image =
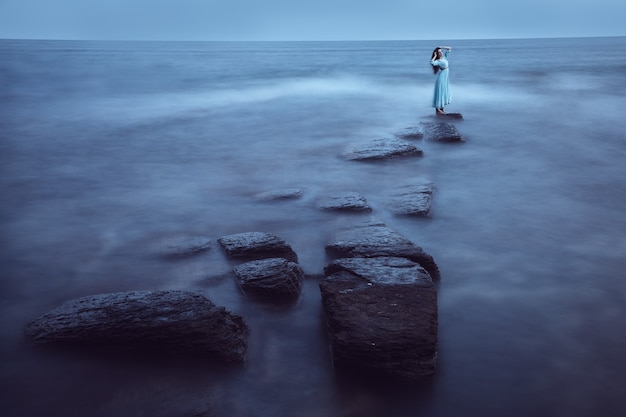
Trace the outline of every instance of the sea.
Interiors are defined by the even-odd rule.
[[[3,416],[298,417],[589,417],[626,416],[626,37],[532,39],[292,42],[209,42],[0,40],[0,396]],[[324,247],[340,230],[375,218],[432,254],[442,273],[438,284],[439,334],[438,369],[434,376],[412,383],[335,372],[332,365],[318,285],[329,259]],[[37,348],[23,334],[25,324],[72,298],[120,291],[169,289],[196,291],[246,319],[251,330],[246,364],[221,365],[197,359]],[[233,261],[227,258],[216,239],[229,234],[260,231],[280,236],[293,248],[307,277],[299,301],[284,307],[250,299],[239,290],[232,273]],[[372,162],[349,161],[343,155],[351,145],[387,138],[437,120],[431,105],[434,76],[428,61],[435,45],[449,45],[451,103],[445,110],[462,114],[463,120],[450,120],[466,140],[455,144],[414,139],[424,156]],[[398,216],[388,209],[389,196],[399,187],[424,181],[435,184],[430,217]],[[363,195],[373,209],[370,214],[320,210],[320,198],[349,191]],[[194,237],[209,238],[211,249],[193,256],[173,259],[164,256],[170,243]],[[300,198],[265,201],[258,193],[296,189]]]

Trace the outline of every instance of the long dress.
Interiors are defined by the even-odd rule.
[[[433,105],[436,109],[440,109],[451,102],[451,97],[449,85],[449,73],[447,57],[450,51],[446,50],[440,60],[433,59],[430,63],[434,66],[438,66],[440,69],[437,74],[434,90]]]

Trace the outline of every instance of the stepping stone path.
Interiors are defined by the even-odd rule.
[[[414,157],[423,155],[423,151],[414,145],[407,141],[395,138],[389,138],[385,139],[378,139],[367,143],[351,144],[343,155],[345,159],[356,161],[373,161],[380,160],[403,157]]]
[[[295,262],[299,261],[297,255],[289,245],[280,237],[264,232],[247,232],[221,237],[218,241],[227,253],[229,257],[237,259],[254,260],[279,257]]]
[[[262,260],[248,262],[234,267],[234,272],[237,277],[238,284],[245,294],[270,301],[291,301],[297,299],[300,294],[304,277],[304,273],[301,267],[297,263],[281,258],[271,258]]]

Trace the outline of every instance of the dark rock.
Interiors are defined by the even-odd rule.
[[[409,140],[418,140],[423,139],[424,135],[423,129],[420,127],[410,127],[394,134],[398,137],[402,139]]]
[[[282,239],[272,234],[261,232],[247,232],[245,233],[235,234],[222,237],[218,241],[230,257],[238,259],[254,260],[279,257],[287,259],[294,262],[298,261],[297,255],[287,243]]]
[[[424,123],[424,127],[425,137],[429,140],[439,142],[463,142],[464,140],[463,136],[459,132],[454,124],[447,122],[428,122]]]
[[[261,260],[248,262],[235,267],[234,270],[239,285],[243,292],[249,295],[269,300],[284,301],[290,301],[298,298],[301,290],[304,277],[303,271],[298,264],[282,258],[272,258]]]
[[[437,296],[430,275],[417,264],[404,258],[384,257],[380,258],[356,258],[336,260],[325,268],[326,278],[319,282],[334,366],[339,369],[367,370],[399,378],[414,380],[435,373],[437,357],[437,335],[438,329]]]
[[[372,224],[351,228],[338,233],[330,243],[326,245],[326,251],[332,256],[337,258],[352,257],[403,257],[418,263],[431,275],[432,279],[439,279],[440,275],[438,267],[431,255],[427,254],[423,249],[387,226],[373,222]]]
[[[25,330],[26,335],[37,344],[76,345],[100,348],[104,346],[122,350],[180,353],[191,353],[207,355],[229,362],[241,362],[245,360],[249,330],[242,317],[217,306],[200,294],[184,291],[132,291],[126,292],[94,295],[71,300],[28,324]]]
[[[366,143],[356,144],[349,146],[344,155],[347,160],[366,161],[372,161],[379,160],[402,157],[406,157],[423,156],[423,151],[407,141],[395,138],[387,138],[383,139],[379,139]]]
[[[300,198],[303,194],[303,189],[299,188],[290,188],[286,189],[274,190],[256,194],[255,198],[259,200],[266,201],[281,200],[296,199]]]
[[[440,118],[457,119],[463,119],[463,117],[461,113],[446,113],[442,114],[436,114],[436,117]]]
[[[318,207],[328,210],[347,211],[368,212],[373,210],[366,200],[361,194],[354,192],[345,193],[327,196],[322,198],[318,201]]]
[[[212,239],[207,237],[197,236],[195,237],[184,237],[173,239],[166,241],[162,244],[162,255],[166,257],[183,257],[195,255],[208,250],[211,249]]]
[[[398,188],[393,195],[390,206],[391,210],[396,214],[423,217],[431,215],[432,198],[434,190],[434,184],[430,183],[423,183],[425,184],[414,185]]]

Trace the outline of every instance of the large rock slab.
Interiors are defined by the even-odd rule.
[[[294,262],[298,261],[297,255],[289,245],[281,238],[272,234],[263,232],[248,232],[225,236],[218,239],[218,241],[231,258],[250,260],[254,260],[272,258],[284,258]]]
[[[318,207],[326,210],[341,211],[364,212],[371,212],[372,208],[368,203],[364,196],[356,192],[347,192],[343,193],[339,193],[325,196],[318,199],[317,204]]]
[[[283,258],[271,258],[262,260],[248,262],[234,267],[234,271],[239,285],[243,292],[251,296],[268,300],[281,302],[294,300],[298,298],[300,294],[304,277],[304,272],[298,264],[287,260]]]
[[[354,227],[337,233],[334,237],[326,246],[327,253],[336,258],[353,257],[403,257],[418,263],[431,275],[432,279],[440,279],[439,269],[432,256],[427,253],[421,248],[394,230],[383,224],[373,223]]]
[[[242,317],[217,306],[201,294],[185,291],[131,291],[88,296],[71,300],[35,320],[26,326],[25,333],[35,344],[75,345],[143,352],[195,353],[230,362],[241,362],[245,360],[249,330]]]
[[[459,132],[454,124],[449,122],[427,122],[423,123],[424,131],[426,139],[438,142],[451,143],[464,142],[465,140]]]
[[[413,380],[435,373],[437,358],[437,339],[438,327],[437,296],[430,275],[419,265],[405,258],[381,257],[340,259],[329,264],[325,269],[326,278],[319,282],[334,366],[339,369],[345,368],[384,374],[394,377]]]
[[[434,191],[434,183],[422,183],[424,184],[409,185],[395,189],[389,205],[392,212],[399,215],[403,215],[421,217],[427,217],[431,215],[432,205],[432,199]]]
[[[357,161],[373,161],[404,157],[414,157],[423,155],[423,151],[408,141],[396,138],[381,138],[366,143],[352,144],[347,148],[343,155],[345,159]]]

